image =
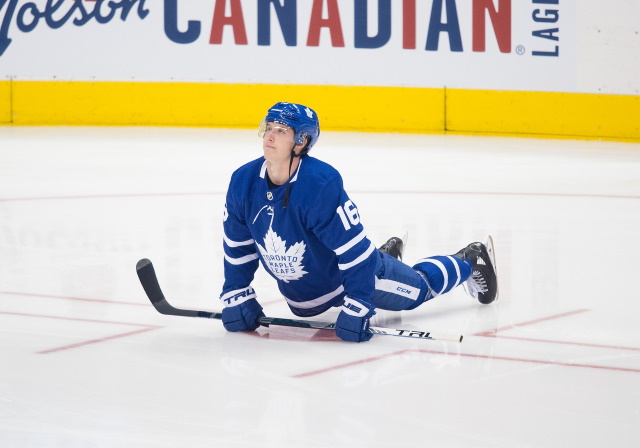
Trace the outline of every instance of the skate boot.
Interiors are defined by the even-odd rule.
[[[379,248],[380,251],[388,254],[398,259],[398,260],[402,260],[402,254],[404,246],[403,240],[398,237],[392,237],[385,243]]]
[[[478,242],[472,243],[452,256],[465,260],[469,260],[472,265],[472,274],[463,285],[468,294],[477,299],[484,304],[488,304],[498,299],[498,283],[494,249],[492,237],[488,236],[487,241],[483,244]]]

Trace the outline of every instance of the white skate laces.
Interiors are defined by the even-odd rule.
[[[488,292],[489,290],[486,280],[480,271],[474,270],[469,278],[463,283],[463,287],[468,294],[474,298],[478,300],[478,294],[481,293],[483,294]]]

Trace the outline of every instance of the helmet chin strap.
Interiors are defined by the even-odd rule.
[[[296,154],[295,149],[297,145],[294,141],[294,144],[291,150],[289,167],[287,185],[283,202],[283,208],[287,207],[289,200],[290,191],[291,185],[290,181],[291,175],[291,171],[292,165],[294,158],[300,157],[303,155],[301,150],[301,154]]]

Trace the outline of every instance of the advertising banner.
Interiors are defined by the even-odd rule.
[[[571,92],[576,90],[576,0],[30,0],[0,0],[0,78],[16,80],[212,82],[219,83],[330,85],[484,89]]]

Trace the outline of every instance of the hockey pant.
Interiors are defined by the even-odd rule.
[[[375,292],[372,299],[373,305],[377,308],[393,311],[410,310],[437,296],[448,292],[468,279],[472,270],[470,262],[461,260],[452,256],[437,256],[421,259],[412,267],[385,253],[380,252],[379,266],[375,280]]]

